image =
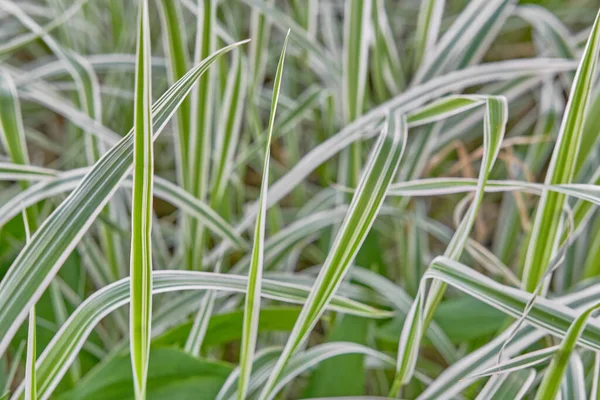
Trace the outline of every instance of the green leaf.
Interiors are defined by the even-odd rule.
[[[213,399],[233,368],[225,363],[198,359],[190,356],[180,350],[157,347],[150,350],[150,361],[148,371],[147,399],[162,399],[166,398],[187,399]],[[57,399],[68,400],[109,400],[134,399],[133,384],[129,354],[118,356],[103,364],[81,380],[73,389],[60,395]]]

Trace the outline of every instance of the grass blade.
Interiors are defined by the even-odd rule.
[[[38,394],[40,398],[48,397],[61,380],[73,360],[96,325],[113,311],[130,302],[130,278],[124,278],[105,287],[87,298],[69,318],[56,334],[37,361]],[[248,277],[238,275],[191,271],[154,271],[152,275],[153,281],[153,294],[190,290],[215,290],[225,292],[245,293],[248,286]],[[263,279],[261,295],[265,298],[296,304],[303,304],[309,295],[311,287],[267,279]],[[326,309],[349,314],[372,318],[389,318],[390,314],[388,311],[372,307],[351,299],[335,295]],[[15,393],[16,399],[24,389],[22,385]]]
[[[556,398],[568,366],[571,356],[580,337],[585,328],[589,318],[594,311],[600,308],[600,303],[596,303],[580,314],[577,318],[570,326],[558,349],[555,353],[548,369],[545,373],[536,395],[535,399],[540,400],[552,398]],[[584,389],[584,398],[585,396],[585,387]]]
[[[0,284],[0,300],[4,305],[0,311],[0,354],[3,354],[17,329],[27,314],[29,309],[41,295],[77,243],[126,176],[133,161],[133,134],[131,130],[118,144],[111,149],[96,163],[79,185],[44,222],[36,231],[30,243],[25,247],[11,266]],[[191,89],[196,78],[204,72],[208,66],[224,53],[244,42],[238,42],[214,53],[189,72],[175,85],[168,90],[153,106],[153,116],[155,137],[161,132],[185,96]]]
[[[142,0],[139,7],[138,24],[137,60],[135,80],[133,185],[132,206],[130,275],[131,279],[130,332],[130,347],[136,399],[146,399],[146,384],[150,347],[152,303],[152,263],[151,250],[152,202],[154,165],[153,156],[151,108],[150,31],[147,0]]]
[[[600,45],[600,13],[598,13],[590,36],[576,74],[569,99],[547,173],[545,183],[550,185],[570,183],[574,176],[581,140],[586,111],[588,106],[593,78],[594,78]],[[542,196],[538,205],[528,247],[523,273],[523,286],[527,291],[532,292],[537,288],[556,250],[560,236],[561,215],[565,201],[564,195],[546,191]]]
[[[265,225],[267,198],[271,141],[281,84],[286,50],[289,36],[288,30],[279,61],[274,83],[268,130],[268,137],[266,145],[266,151],[263,168],[263,175],[259,200],[260,208],[257,218],[254,234],[254,242],[252,252],[252,258],[249,273],[248,288],[245,302],[243,332],[240,359],[240,375],[238,385],[238,399],[242,400],[246,398],[256,343],[260,305],[260,300],[263,266]]]
[[[342,281],[367,234],[382,204],[388,186],[395,175],[404,150],[407,126],[405,119],[395,115],[390,115],[387,120],[387,124],[380,135],[353,198],[348,211],[322,269],[314,285],[309,298],[304,306],[300,315],[288,340],[285,348],[260,396],[261,399],[271,399],[275,394],[273,388],[288,360],[300,347],[306,340],[312,328]]]

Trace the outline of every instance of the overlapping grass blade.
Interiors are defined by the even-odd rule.
[[[423,279],[439,279],[468,294],[515,318],[521,317],[532,296],[527,292],[499,284],[462,264],[444,257],[437,257]],[[564,306],[554,300],[549,300],[542,298],[537,298],[529,313],[524,316],[526,321],[537,328],[558,337],[565,337],[571,325],[577,320],[578,314],[573,309]],[[579,345],[592,350],[600,349],[600,326],[593,320],[582,328],[581,335],[575,339]]]
[[[484,124],[484,152],[478,179],[477,188],[472,202],[446,249],[444,255],[452,259],[458,259],[465,248],[480,205],[483,197],[488,178],[497,156],[504,136],[508,114],[506,100],[501,97],[488,97],[486,103],[486,116]],[[429,290],[421,286],[405,322],[400,338],[398,353],[396,377],[390,394],[397,396],[403,384],[407,383],[410,379],[414,370],[419,347],[423,331],[431,320],[439,302],[443,296],[445,289],[445,285],[435,281]]]
[[[564,115],[559,134],[546,176],[545,184],[561,184],[570,183],[574,176],[577,158],[579,151],[585,116],[589,101],[592,83],[595,73],[600,45],[600,12],[597,17],[577,71]],[[528,291],[533,292],[538,286],[547,269],[557,247],[560,239],[561,214],[565,203],[565,196],[552,192],[545,192],[542,196],[538,204],[528,247],[523,273],[523,287]]]
[[[85,300],[70,317],[57,333],[37,361],[38,394],[41,399],[49,396],[60,381],[71,363],[94,328],[102,319],[113,311],[130,302],[130,278],[125,278],[109,285],[96,292]],[[153,294],[189,290],[216,290],[226,292],[244,293],[247,289],[248,280],[245,276],[192,271],[154,271],[153,276]],[[261,295],[266,298],[303,305],[309,295],[310,287],[268,279],[264,279]],[[336,295],[327,308],[334,311],[372,318],[387,318],[391,315],[388,311],[376,308]],[[16,399],[22,394],[23,386],[15,394]]]
[[[547,335],[546,331],[527,325],[519,328],[509,345],[505,347],[505,343],[512,331],[512,327],[506,330],[500,335],[454,364],[448,368],[419,396],[419,400],[431,400],[436,399],[443,395],[454,396],[472,384],[472,380],[464,378],[497,365],[499,351],[503,348],[505,356],[516,356]],[[600,292],[600,286],[595,284],[583,290],[557,298],[555,301],[561,305],[582,311],[586,308],[597,302],[597,298]]]
[[[364,171],[345,218],[323,267],[311,291],[311,295],[304,306],[284,349],[270,377],[259,398],[269,398],[273,393],[273,388],[288,360],[302,345],[306,340],[311,330],[340,284],[374,221],[385,197],[385,193],[395,174],[402,156],[405,145],[407,127],[404,116],[392,114],[388,116],[386,126],[382,131]]]
[[[437,42],[444,10],[445,0],[426,0],[421,2],[415,37],[413,61],[413,70],[417,70],[422,63],[425,62],[427,57],[430,57],[433,52],[434,47]]]
[[[493,367],[484,370],[469,378],[476,378],[499,374],[504,374],[525,369],[542,363],[550,359],[557,350],[558,350],[559,346],[552,346],[550,347],[524,354],[509,360],[504,361]]]
[[[79,240],[125,177],[133,160],[133,136],[131,132],[101,158],[78,186],[44,222],[33,236],[31,241],[18,256],[0,284],[0,298],[4,306],[0,313],[0,354],[4,353],[6,347],[31,306],[37,300]],[[196,67],[188,72],[177,84],[172,87],[158,100],[153,108],[153,131],[158,135],[185,96],[191,89],[196,78],[204,72],[211,63],[224,53],[244,42],[240,42],[215,52]]]
[[[510,374],[498,375],[491,377],[484,387],[479,393],[476,400],[496,400],[509,399],[520,400],[526,395],[533,384],[534,384],[536,373],[534,369],[529,369]]]
[[[10,199],[7,203],[0,207],[0,227],[6,223],[24,209],[43,200],[75,189],[89,172],[89,167],[62,172],[44,168],[30,167],[26,168],[16,164],[0,163],[0,178],[4,178],[5,173],[8,180],[33,180],[36,175],[40,182]],[[155,175],[154,180],[154,195],[159,198],[168,202],[184,211],[189,215],[202,220],[208,227],[221,237],[231,241],[235,248],[244,249],[248,248],[247,241],[229,224],[206,204],[197,199],[177,185]],[[129,178],[123,184],[129,188],[132,184]]]
[[[263,269],[265,224],[267,208],[267,197],[270,157],[270,151],[271,141],[277,107],[281,86],[285,56],[289,34],[288,30],[279,61],[275,77],[272,98],[265,155],[263,167],[263,176],[261,185],[259,201],[260,207],[254,232],[254,241],[252,251],[252,258],[248,275],[248,288],[245,300],[243,332],[240,359],[240,373],[238,385],[238,399],[242,400],[246,398],[248,387],[248,382],[251,373],[258,331],[258,320],[259,316]]]

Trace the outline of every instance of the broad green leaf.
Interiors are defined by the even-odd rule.
[[[131,132],[104,155],[89,172],[79,185],[44,222],[33,236],[31,241],[18,256],[0,284],[0,299],[4,305],[0,311],[0,355],[4,352],[19,325],[24,319],[28,311],[48,285],[74,247],[116,190],[119,184],[126,176],[133,161],[133,133]],[[196,78],[204,72],[208,66],[224,53],[241,44],[237,43],[218,51],[206,59],[166,92],[153,107],[154,135],[160,133],[185,96],[191,89]]]
[[[231,371],[231,366],[225,363],[198,359],[190,356],[176,349],[159,347],[152,349],[148,373],[147,399],[160,399],[168,397],[180,399],[199,399],[212,400]],[[57,396],[57,399],[67,400],[86,399],[109,400],[134,399],[133,384],[133,377],[131,373],[130,362],[126,354],[118,356],[103,364],[81,380],[73,389]]]
[[[248,386],[248,382],[251,372],[258,332],[258,327],[263,269],[265,224],[267,208],[267,198],[269,174],[270,152],[271,141],[277,107],[280,93],[287,42],[289,35],[288,30],[277,68],[273,90],[268,129],[268,136],[263,167],[263,173],[259,201],[260,207],[254,232],[254,240],[250,268],[248,274],[248,287],[245,299],[243,333],[241,345],[240,364],[240,375],[238,385],[238,399],[242,400],[246,398]]]
[[[145,399],[150,346],[152,305],[152,245],[151,236],[154,162],[152,122],[151,117],[151,104],[150,37],[150,30],[147,0],[141,0],[138,13],[137,62],[135,81],[134,120],[134,142],[131,240],[130,265],[130,291],[131,291],[129,336],[130,340],[130,351],[136,399]]]
[[[385,193],[396,172],[404,150],[407,127],[405,117],[393,114],[388,116],[386,125],[377,141],[364,171],[345,218],[332,247],[307,300],[283,351],[270,377],[259,398],[270,398],[273,394],[273,387],[290,357],[302,346],[320,316],[341,283],[360,247],[371,227],[385,197]]]
[[[595,73],[600,45],[600,13],[597,17],[577,71],[567,105],[545,180],[545,184],[561,184],[570,183],[574,176],[581,140],[586,113],[588,106],[592,84]],[[539,286],[558,245],[560,238],[561,215],[565,201],[565,195],[545,191],[538,204],[529,242],[523,273],[523,287],[528,291],[533,292]]]

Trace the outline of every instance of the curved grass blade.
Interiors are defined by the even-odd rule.
[[[426,279],[439,279],[468,294],[515,318],[520,318],[529,302],[531,297],[530,293],[500,284],[467,267],[462,264],[444,257],[437,257],[424,277]],[[527,322],[535,327],[555,336],[562,337],[566,336],[570,327],[579,317],[576,311],[553,300],[538,297],[528,314],[524,317]],[[580,335],[575,338],[577,344],[597,352],[600,348],[600,325],[595,321],[584,324],[580,321],[576,326]]]
[[[533,384],[536,376],[536,373],[534,369],[529,369],[516,372],[511,374],[497,375],[488,380],[488,381],[484,388],[480,391],[476,400],[499,400],[508,399],[521,400],[526,395]]]
[[[89,335],[100,321],[113,311],[130,302],[130,278],[125,278],[106,286],[89,297],[76,309],[54,337],[37,361],[38,394],[40,398],[47,398],[58,384]],[[197,290],[215,290],[229,292],[243,293],[247,290],[248,280],[245,276],[192,271],[153,271],[153,294],[176,291]],[[264,278],[261,295],[265,298],[303,305],[310,293],[310,287],[287,283]],[[375,308],[347,298],[335,296],[327,308],[334,311],[372,318],[389,318],[391,314],[387,311]],[[20,398],[23,390],[22,385],[14,395],[15,399]]]
[[[556,351],[558,350],[559,346],[552,346],[550,347],[524,354],[509,360],[503,362],[493,367],[484,370],[467,378],[467,379],[484,377],[497,374],[505,374],[525,369],[543,363],[551,358]]]
[[[89,172],[79,185],[44,222],[33,236],[31,241],[18,256],[0,284],[0,300],[3,305],[0,314],[0,353],[2,355],[18,327],[25,317],[30,307],[39,297],[89,226],[126,176],[133,161],[133,133],[131,132],[101,158]],[[191,89],[196,78],[204,72],[219,56],[244,42],[240,42],[215,52],[198,66],[191,70],[159,99],[153,107],[153,130],[157,136],[162,130],[185,96]]]
[[[482,201],[487,180],[498,154],[505,132],[508,115],[506,99],[502,97],[489,96],[486,101],[486,117],[484,123],[484,153],[478,179],[477,189],[470,207],[458,227],[446,249],[444,255],[452,259],[458,259],[462,253],[466,245],[480,205]],[[397,396],[402,386],[411,379],[415,366],[423,330],[426,329],[445,291],[445,285],[434,282],[427,292],[421,285],[402,330],[399,343],[396,376],[390,394]]]
[[[137,60],[135,80],[133,182],[132,204],[130,270],[131,283],[130,324],[129,331],[131,359],[136,399],[146,399],[146,386],[150,346],[152,305],[152,244],[151,239],[154,160],[153,150],[151,110],[151,81],[152,77],[150,67],[150,31],[148,7],[148,0],[141,0],[138,11]]]
[[[360,247],[371,227],[383,202],[387,188],[394,177],[403,154],[407,130],[405,118],[393,114],[388,116],[386,125],[377,141],[364,171],[345,218],[325,262],[311,291],[311,295],[304,306],[284,349],[260,396],[261,399],[269,398],[282,371],[289,359],[303,344],[326,306],[341,283]]]
[[[25,168],[18,165],[6,163],[0,163],[0,178],[3,178],[3,170],[9,179],[16,179],[33,180],[36,174],[40,182],[24,191],[13,197],[0,207],[0,226],[2,226],[24,209],[43,200],[59,194],[71,191],[80,185],[83,179],[89,172],[91,168],[84,168],[61,172],[45,168],[29,167]],[[197,199],[177,185],[155,175],[154,180],[154,196],[166,201],[192,216],[202,220],[204,224],[224,239],[230,240],[235,248],[248,249],[247,241],[230,225],[226,221],[207,205]],[[132,183],[128,177],[123,184],[130,187]]]
[[[394,366],[394,359],[383,353],[366,346],[350,342],[332,342],[318,345],[307,350],[296,354],[289,361],[276,384],[272,394],[268,399],[272,399],[283,387],[293,379],[304,372],[311,369],[323,361],[340,355],[349,354],[362,354],[370,357],[376,360],[385,366]],[[277,348],[269,348],[257,354],[249,389],[249,393],[252,393],[259,389],[267,380],[271,371],[274,367],[276,363],[276,356],[281,355],[281,349]],[[232,385],[239,376],[239,370],[237,369],[231,373],[228,384],[224,385],[217,399],[227,399],[232,400],[236,398],[235,386]]]
[[[161,0],[157,2],[161,23],[164,33],[164,47],[168,56],[166,58],[169,82],[172,85],[184,76],[188,69],[190,64],[187,46],[187,39],[185,33],[185,29],[181,29],[181,25],[183,21],[183,15],[181,9],[180,2],[168,0]],[[180,106],[177,114],[176,127],[177,135],[178,157],[176,157],[178,177],[178,181],[181,186],[187,188],[184,178],[188,163],[187,145],[189,132],[190,114],[190,100],[186,98]]]
[[[311,174],[313,170],[355,141],[371,137],[377,132],[376,128],[388,112],[409,113],[427,102],[454,91],[461,90],[466,87],[499,80],[510,79],[531,75],[545,74],[571,70],[574,66],[573,62],[537,59],[535,60],[523,60],[494,63],[471,67],[442,76],[408,90],[402,94],[373,109],[310,151],[287,173],[271,186],[268,203],[269,207],[277,203],[288,194],[303,180]],[[257,212],[257,204],[250,206],[244,217],[238,226],[239,231],[245,230],[252,224]],[[227,251],[227,244],[216,249],[217,254]]]
[[[240,359],[240,375],[238,385],[238,399],[242,400],[246,398],[248,387],[248,383],[251,373],[258,331],[258,321],[260,309],[260,303],[263,267],[264,247],[265,223],[267,209],[266,204],[267,198],[271,140],[281,85],[285,56],[289,35],[288,30],[278,64],[274,83],[268,129],[268,136],[263,168],[263,176],[261,185],[259,202],[260,208],[256,223],[254,234],[254,242],[252,252],[252,259],[248,276],[248,287],[245,300],[243,328]]]
[[[549,185],[570,183],[574,176],[581,140],[585,115],[588,105],[600,47],[600,13],[598,13],[576,74],[558,136],[547,173],[545,183]],[[526,256],[522,280],[524,289],[532,293],[540,285],[541,281],[556,250],[560,236],[561,215],[565,202],[565,195],[545,191],[538,204]]]

